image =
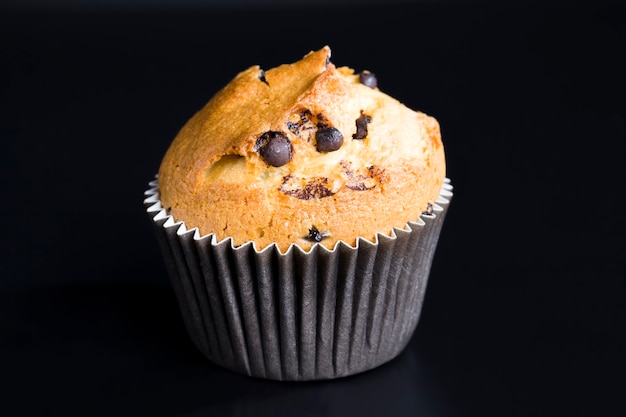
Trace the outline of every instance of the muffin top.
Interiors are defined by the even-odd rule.
[[[354,247],[359,237],[375,242],[377,232],[390,235],[393,228],[404,228],[409,221],[415,221],[437,199],[445,178],[445,156],[438,122],[426,114],[412,110],[378,89],[375,74],[365,71],[358,74],[349,67],[336,67],[330,62],[331,50],[328,46],[309,52],[301,60],[265,71],[255,65],[240,73],[217,93],[182,127],[165,154],[158,173],[161,204],[176,221],[183,221],[188,229],[197,228],[201,235],[214,234],[218,241],[231,237],[235,246],[252,241],[258,251],[274,243],[284,253],[293,243],[306,251],[318,243],[331,250],[340,240]]]

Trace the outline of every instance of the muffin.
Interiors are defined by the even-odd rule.
[[[188,332],[200,350],[215,364],[255,377],[283,380],[327,379],[356,374],[380,365],[399,355],[416,328],[430,267],[453,187],[445,177],[445,156],[439,125],[433,117],[411,109],[378,89],[375,74],[332,64],[328,45],[305,55],[301,60],[265,71],[255,65],[242,72],[218,92],[179,131],[164,156],[155,181],[151,182],[144,201],[156,230]]]

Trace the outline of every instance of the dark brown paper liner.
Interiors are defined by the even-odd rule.
[[[398,355],[409,341],[417,326],[432,261],[443,222],[452,194],[450,182],[447,178],[431,215],[422,215],[418,222],[408,223],[405,229],[395,229],[390,237],[379,233],[374,242],[359,237],[355,248],[340,241],[331,251],[318,243],[308,252],[293,244],[284,254],[274,244],[259,251],[251,242],[234,248],[231,238],[218,242],[213,234],[200,236],[197,229],[188,230],[182,221],[177,222],[165,212],[160,203],[158,181],[151,182],[144,203],[155,229],[188,333],[201,352],[215,364],[249,376],[277,380],[311,380],[335,378],[359,373],[384,364]]]

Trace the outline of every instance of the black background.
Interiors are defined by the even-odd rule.
[[[8,416],[130,416],[625,416],[626,290],[623,145],[626,135],[625,75],[626,9],[615,2],[541,5],[513,3],[506,7],[491,3],[425,2],[420,4],[272,7],[85,10],[79,8],[0,10],[0,414]],[[381,90],[440,120],[455,193],[433,266],[421,320],[409,347],[399,358],[373,371],[334,381],[295,383],[264,381],[234,374],[209,364],[187,338],[143,203],[143,193],[158,168],[161,157],[181,125],[236,73],[256,63],[267,69],[329,44],[336,64],[376,72]]]

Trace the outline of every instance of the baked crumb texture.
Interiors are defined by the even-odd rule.
[[[327,46],[317,51],[312,51],[295,63],[282,65],[266,71],[255,65],[238,74],[183,126],[164,156],[158,175],[162,206],[178,221],[183,221],[188,229],[197,228],[201,235],[214,234],[218,241],[231,237],[235,246],[252,241],[258,251],[273,243],[284,253],[293,243],[306,250],[316,243],[332,250],[339,240],[354,247],[358,237],[374,241],[377,233],[391,234],[393,227],[401,228],[429,210],[441,191],[445,176],[445,156],[438,122],[432,117],[409,108],[380,90],[374,74],[368,71],[357,73],[349,67],[336,67],[330,60],[331,49]]]

